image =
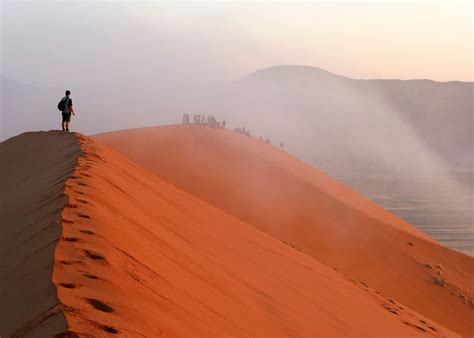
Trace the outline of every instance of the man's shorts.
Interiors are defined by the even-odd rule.
[[[71,117],[71,113],[66,112],[62,112],[62,122],[70,122]]]

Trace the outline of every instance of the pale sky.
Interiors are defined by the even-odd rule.
[[[1,1],[1,73],[10,78],[37,85],[60,85],[73,82],[81,83],[134,79],[138,81],[151,81],[155,78],[183,81],[225,81],[238,79],[258,69],[281,64],[297,64],[319,67],[335,73],[355,78],[391,78],[410,79],[425,78],[441,81],[457,80],[473,81],[472,1],[433,2],[429,1],[399,2],[369,1],[327,2],[323,1],[303,2],[244,1],[172,2],[140,1],[112,2],[83,1],[77,2]]]

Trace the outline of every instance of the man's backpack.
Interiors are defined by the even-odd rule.
[[[68,97],[61,99],[61,100],[58,104],[57,106],[58,110],[62,112],[66,110],[66,103],[68,102],[69,98]]]

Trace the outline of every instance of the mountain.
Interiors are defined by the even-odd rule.
[[[431,153],[449,167],[459,162],[469,162],[472,151],[472,124],[474,83],[470,82],[438,82],[427,80],[359,80],[333,74],[319,68],[304,66],[276,66],[260,70],[237,81],[224,83],[178,83],[157,79],[150,79],[146,82],[71,84],[66,88],[47,88],[32,90],[28,85],[14,86],[11,80],[2,78],[2,115],[7,122],[15,120],[15,125],[6,124],[2,127],[5,138],[30,129],[30,120],[55,126],[56,104],[65,89],[71,89],[78,109],[77,127],[88,133],[95,133],[126,128],[169,123],[180,121],[183,113],[213,114],[220,120],[226,120],[230,126],[245,126],[256,136],[268,137],[275,142],[284,142],[289,150],[300,158],[310,163],[322,158],[341,158],[366,162],[370,160],[390,167],[395,161],[403,168],[411,168],[410,163],[417,160],[424,153]],[[108,124],[97,123],[106,120]]]
[[[317,68],[300,66],[277,66],[258,71],[244,78],[236,84],[236,89],[224,99],[238,98],[228,105],[231,110],[234,103],[237,111],[248,111],[246,124],[249,129],[258,128],[259,133],[263,131],[262,122],[266,123],[273,137],[291,144],[302,158],[311,159],[320,156],[363,158],[370,157],[381,160],[389,158],[368,143],[364,145],[368,138],[374,136],[386,136],[379,139],[389,155],[408,153],[413,161],[416,150],[409,147],[419,143],[437,156],[451,164],[457,161],[468,161],[472,152],[472,107],[473,83],[463,82],[438,82],[426,80],[357,80],[333,74]],[[303,132],[298,141],[294,141],[294,130]],[[259,113],[267,117],[264,122],[257,118]],[[402,139],[408,136],[410,143]],[[313,149],[308,149],[308,144],[313,145]],[[328,137],[332,142],[324,142]],[[289,122],[282,125],[282,120]]]
[[[381,293],[364,282],[355,281],[279,240],[175,187],[106,146],[83,135],[50,131],[23,134],[0,143],[0,190],[2,194],[0,250],[1,304],[0,335],[17,337],[82,337],[115,335],[131,337],[238,336],[383,336],[387,334],[406,337],[439,336],[456,337],[455,333]],[[434,245],[431,241],[407,232],[416,244],[412,249]],[[453,260],[446,271],[461,267]],[[428,297],[434,296],[428,288],[420,291]],[[455,307],[448,310],[453,314],[459,309]]]
[[[256,138],[246,136],[230,130],[213,128],[197,125],[176,125],[172,126],[126,130],[96,135],[94,139],[114,148],[132,160],[175,186],[302,251],[321,263],[334,268],[352,279],[366,283],[388,297],[409,307],[442,325],[464,336],[472,335],[473,293],[472,287],[474,258],[442,246],[427,235],[344,185],[283,151]]]

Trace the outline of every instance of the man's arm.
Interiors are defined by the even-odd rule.
[[[72,99],[69,99],[69,105],[68,103],[70,111],[73,115],[75,115],[74,109],[72,101]]]

